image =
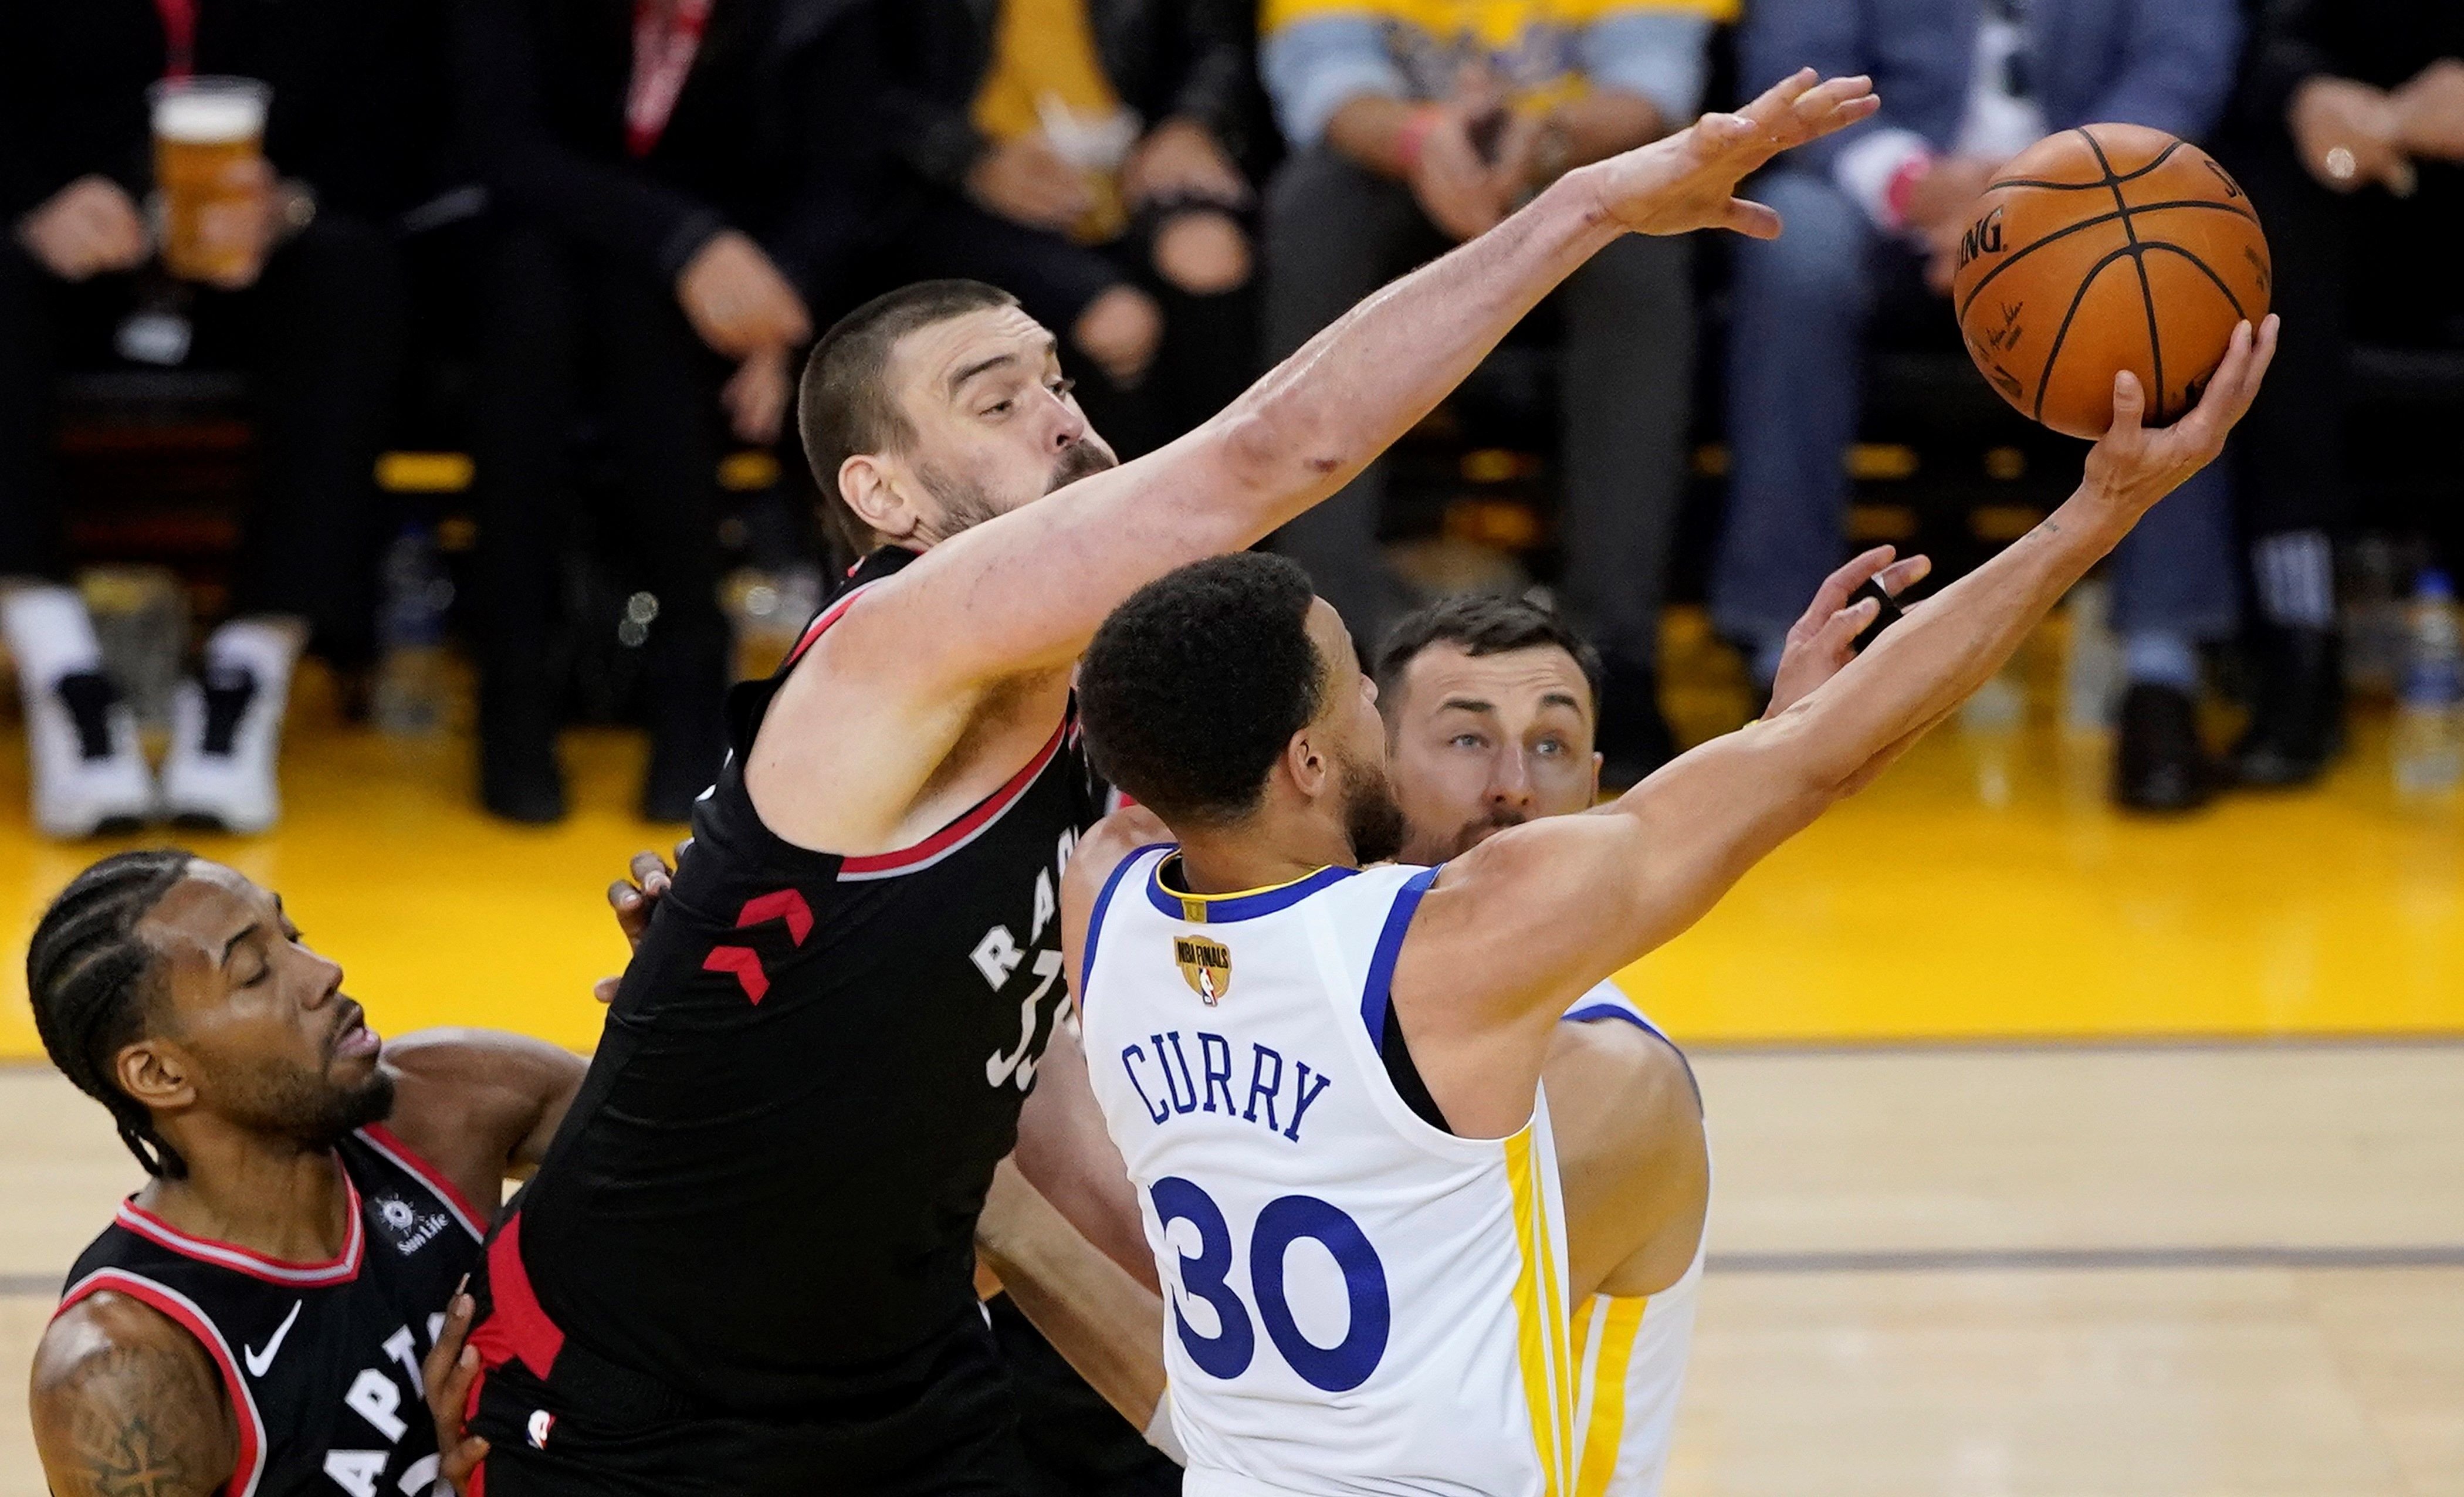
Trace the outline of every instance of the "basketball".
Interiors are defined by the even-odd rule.
[[[2191,409],[2224,354],[2236,322],[2261,319],[2269,309],[2272,279],[2268,246],[2255,214],[2238,184],[2202,149],[2156,129],[2099,122],[2049,136],[2012,160],[1982,196],[1957,253],[1952,300],[1966,346],[1990,383],[2020,412],[2064,434],[2094,440],[2110,426],[2114,375],[2130,368],[2146,393],[2145,425],[2164,426]]]

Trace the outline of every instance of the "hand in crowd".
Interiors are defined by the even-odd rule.
[[[1027,227],[1066,232],[1095,206],[1092,192],[1083,173],[1059,156],[1040,134],[1031,133],[990,146],[966,174],[966,190],[981,209]]]
[[[1842,129],[1872,115],[1879,106],[1870,79],[1861,76],[1823,80],[1810,68],[1771,87],[1736,114],[1707,114],[1684,130],[1589,168],[1606,213],[1633,231],[1668,235],[1707,228],[1725,228],[1751,237],[1771,239],[1782,231],[1779,216],[1771,207],[1733,196],[1739,183],[1781,151]]]
[[[2348,192],[2375,183],[2399,196],[2410,195],[2416,176],[2404,143],[2404,119],[2394,97],[2356,80],[2320,76],[2304,82],[2293,95],[2288,111],[2288,126],[2300,160],[2312,176],[2333,191]]]
[[[1969,156],[1952,156],[1938,159],[1911,183],[1906,210],[1907,228],[1921,239],[1927,256],[1925,272],[1926,285],[1938,295],[1948,295],[1960,243],[1971,221],[1971,209],[1999,168],[1999,163]]]
[[[1119,180],[1124,200],[1133,209],[1174,199],[1198,199],[1235,209],[1245,207],[1251,198],[1248,184],[1208,129],[1193,120],[1172,118],[1147,133],[1123,165]]]
[[[2270,313],[2255,331],[2247,321],[2237,325],[2223,360],[2191,411],[2167,427],[2150,429],[2142,425],[2145,395],[2136,377],[2126,369],[2115,376],[2113,423],[2085,458],[2082,491],[2100,495],[2124,525],[2135,523],[2150,507],[2220,453],[2229,432],[2249,408],[2276,349],[2279,319]]]
[[[2451,162],[2464,162],[2464,61],[2445,57],[2430,65],[2392,96],[2398,121],[2398,137],[2404,148],[2414,155]]]
[[[781,349],[803,342],[812,335],[809,318],[800,296],[759,246],[741,232],[727,231],[715,235],[697,251],[676,278],[676,297],[694,330],[707,345],[732,360],[744,360],[764,349]]]
[[[605,896],[630,952],[637,951],[659,901],[666,895],[672,883],[673,868],[655,851],[643,850],[629,860],[627,876],[610,884]],[[621,986],[621,976],[600,979],[594,985],[594,995],[602,1003],[612,1002]],[[677,844],[672,856],[680,864],[693,840],[689,838]]]
[[[1071,327],[1071,342],[1117,385],[1132,385],[1142,378],[1158,348],[1163,329],[1162,313],[1151,297],[1129,284],[1116,284],[1094,297]]]
[[[759,349],[747,356],[721,388],[721,402],[729,416],[731,431],[743,443],[765,447],[778,441],[792,387],[787,348],[774,345]]]
[[[1417,155],[1412,161],[1408,180],[1417,202],[1434,225],[1457,241],[1468,240],[1495,226],[1512,208],[1519,185],[1511,165],[1490,162],[1473,142],[1473,122],[1493,113],[1494,106],[1478,99],[1435,106],[1427,123],[1417,126],[1422,131]]]
[[[96,275],[129,270],[143,262],[150,252],[149,233],[138,206],[119,185],[107,177],[97,174],[80,177],[63,187],[19,221],[17,231],[20,242],[51,274],[70,282],[80,282]]]
[[[1930,560],[1921,555],[1897,560],[1894,547],[1883,545],[1865,551],[1831,574],[1819,587],[1804,614],[1788,632],[1764,720],[1774,718],[1835,675],[1855,657],[1855,641],[1872,623],[1880,609],[1870,599],[1850,603],[1851,595],[1870,579],[1895,599],[1930,573]]]
[[[1195,209],[1173,213],[1156,231],[1151,257],[1157,275],[1191,296],[1215,296],[1234,290],[1247,281],[1252,268],[1249,239],[1240,224],[1229,213],[1212,209]]]

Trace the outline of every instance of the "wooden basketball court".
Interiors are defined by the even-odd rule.
[[[1715,1173],[1709,1270],[1670,1493],[2464,1494],[2464,811],[2397,804],[2387,790],[2383,729],[2365,720],[2354,754],[2321,792],[2235,802],[2180,825],[2124,822],[2101,803],[2101,750],[2041,724],[2014,734],[1940,733],[1871,791],[1771,860],[1702,927],[1627,976],[1642,1004],[1695,1048],[1710,1112]],[[274,886],[385,1033],[446,1021],[508,1025],[584,1046],[598,1028],[587,983],[623,961],[599,895],[629,852],[674,837],[629,816],[639,748],[614,734],[570,740],[577,816],[549,832],[504,828],[471,810],[466,744],[404,744],[340,727],[312,685],[293,725],[284,828],[257,843],[200,845]],[[66,1265],[137,1177],[101,1112],[41,1064],[15,963],[1,1012],[0,1365],[21,1376]],[[21,941],[43,899],[101,849],[43,845],[25,828],[19,751],[0,742],[0,912]],[[0,1411],[0,1497],[41,1493],[18,1393]],[[1680,700],[1681,717],[1725,710]]]

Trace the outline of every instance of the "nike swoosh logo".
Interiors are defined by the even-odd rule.
[[[243,1351],[248,1372],[253,1378],[262,1378],[271,1365],[288,1332],[296,1321],[305,1300],[296,1300],[292,1310],[273,1335],[262,1353],[244,1345]]]

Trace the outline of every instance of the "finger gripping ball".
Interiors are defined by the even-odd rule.
[[[2146,396],[2145,425],[2165,425],[2191,409],[2224,355],[2237,321],[2257,322],[2268,311],[2272,280],[2268,246],[2251,203],[2232,177],[2199,147],[2149,127],[2089,124],[2047,137],[2011,161],[1978,200],[1957,253],[1952,300],[1964,340],[1979,370],[2017,410],[2059,432],[2090,439],[2102,435],[2112,420],[2112,385],[2118,370],[2132,369]]]

